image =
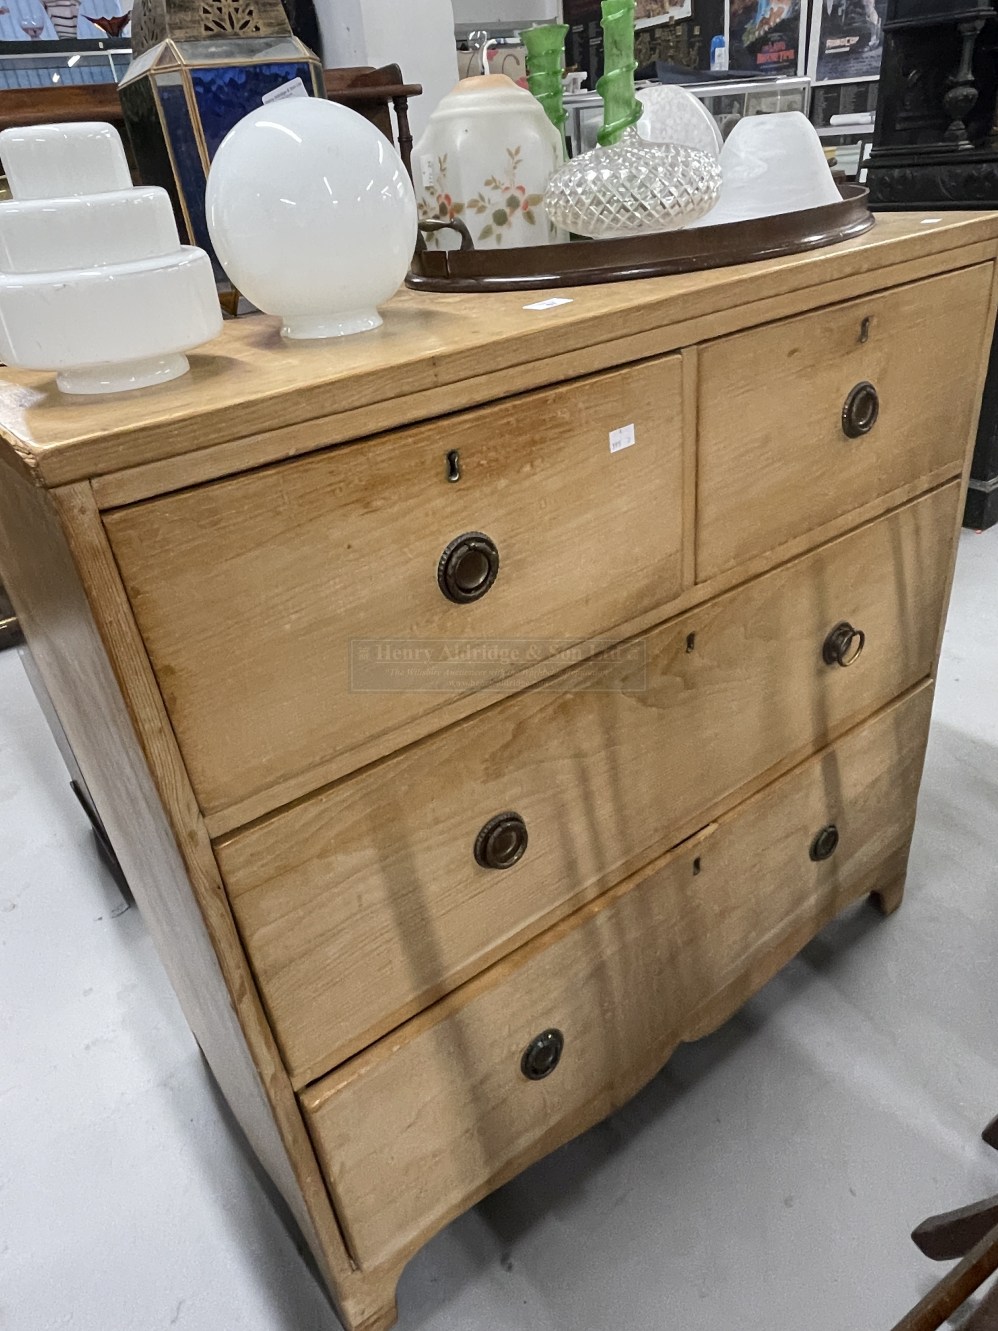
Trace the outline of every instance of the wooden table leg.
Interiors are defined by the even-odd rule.
[[[988,1292],[977,1307],[963,1325],[962,1331],[998,1331],[998,1284],[995,1284]]]
[[[871,900],[883,916],[890,916],[898,910],[903,900],[906,877],[902,875],[900,878],[882,888],[871,893]]]
[[[995,1225],[954,1269],[948,1273],[918,1305],[895,1325],[892,1331],[937,1331],[946,1321],[998,1268],[998,1225]]]

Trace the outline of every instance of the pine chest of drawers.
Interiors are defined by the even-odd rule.
[[[351,1331],[389,1327],[402,1266],[435,1231],[526,1165],[609,1114],[661,1068],[677,1045],[715,1029],[848,902],[870,893],[887,913],[901,901],[969,455],[995,312],[998,215],[885,216],[863,240],[812,254],[699,275],[569,291],[557,306],[522,295],[397,297],[381,331],[335,345],[282,346],[272,319],[246,318],[195,358],[192,375],[156,390],[99,401],[61,398],[45,376],[9,374],[0,385],[0,565],[34,657],[200,1045],[259,1158],[289,1203]]]

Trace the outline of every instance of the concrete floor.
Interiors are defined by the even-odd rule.
[[[402,1331],[886,1331],[940,1273],[911,1246],[906,1233],[924,1215],[998,1191],[998,1159],[977,1137],[998,1108],[998,577],[998,531],[963,538],[905,906],[887,923],[861,905],[836,922],[719,1034],[685,1050],[624,1111],[529,1171],[438,1236],[409,1266],[399,1287]],[[146,1331],[336,1331],[337,1322],[240,1151],[135,909],[122,912],[13,651],[0,656],[0,1323],[4,1331]]]

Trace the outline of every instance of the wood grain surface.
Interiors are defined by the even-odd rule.
[[[670,357],[515,399],[481,410],[105,515],[106,526],[202,809],[210,814],[331,763],[349,771],[352,751],[439,709],[457,697],[481,690],[677,596],[683,585],[685,476],[693,467],[684,457],[681,358]],[[490,591],[473,604],[455,604],[444,596],[436,579],[440,557],[452,541],[466,533],[484,532],[499,549],[499,574]],[[633,445],[611,454],[610,433],[626,427],[633,430]],[[456,450],[461,480],[450,483],[446,457]]]
[[[351,1289],[353,1273],[314,1155],[240,945],[208,840],[117,576],[89,487],[82,484],[46,494],[12,474],[0,483],[0,523],[6,540],[0,550],[0,570],[28,636],[30,649],[186,1017],[239,1124],[263,1166],[284,1197],[347,1316],[367,1316],[387,1302],[382,1287]]]
[[[896,872],[910,841],[932,691],[925,686],[781,780],[648,870],[611,891],[303,1094],[302,1101],[348,1229],[348,1241],[362,1266],[407,1251],[510,1174],[611,1112],[635,1090],[635,1077],[648,1079],[687,1035],[690,1017],[714,996],[738,987],[738,1003],[750,996],[746,976],[761,984],[783,937],[801,930],[811,935],[846,904]],[[520,1060],[528,1041],[548,1028],[563,1032],[562,1060],[547,1079],[533,1082],[521,1075]],[[814,835],[828,823],[837,826],[840,845],[830,859],[816,864],[808,854]]]
[[[704,581],[910,480],[950,463],[957,470],[965,454],[968,427],[979,405],[972,393],[990,305],[991,267],[985,264],[717,341],[700,350],[697,565],[699,579]],[[872,383],[879,397],[879,417],[869,434],[849,439],[843,431],[843,406],[852,388],[864,381]]]
[[[186,449],[143,461],[147,437],[103,442],[90,454],[92,466],[106,468],[91,479],[101,509],[120,506],[398,427],[681,349],[743,329],[863,295],[890,285],[916,281],[936,274],[994,260],[995,244],[982,242],[905,261],[884,270],[860,269],[851,275],[831,276],[823,283],[721,307],[707,314],[674,314],[667,322],[647,326],[644,319],[607,325],[591,343],[568,351],[539,354],[529,361],[504,368],[492,368],[485,356],[473,376],[396,394],[378,401],[285,425],[262,423],[248,433],[213,441],[213,436],[187,431],[170,443]],[[68,466],[75,468],[83,458],[74,445],[69,452],[45,453],[41,470],[32,451],[25,462],[37,483]],[[494,296],[470,297],[490,301]],[[640,331],[628,331],[633,322]]]
[[[998,216],[982,213],[952,213],[928,227],[918,214],[884,214],[867,235],[843,245],[742,267],[560,292],[573,302],[544,312],[524,308],[535,301],[521,293],[481,296],[398,294],[387,307],[384,328],[358,337],[314,344],[281,342],[278,319],[256,315],[227,324],[220,338],[191,355],[192,373],[168,385],[89,401],[60,395],[50,374],[5,370],[0,386],[0,459],[24,470],[39,484],[56,485],[192,454],[192,470],[182,484],[197,478],[197,455],[217,445],[246,440],[227,454],[225,467],[232,470],[276,460],[287,453],[381,430],[682,346],[869,290],[994,257]]]
[[[215,846],[239,927],[293,1080],[301,1086],[580,902],[659,854],[751,788],[821,746],[931,672],[959,486],[952,485],[650,633],[541,687],[508,700]],[[522,861],[506,871],[479,868],[472,854],[476,835],[489,818],[510,809],[525,818],[530,840]],[[823,663],[822,646],[828,631],[845,618],[868,632],[866,648],[857,664],[845,669]]]
[[[628,1099],[676,1046],[721,1024],[849,900],[870,891],[888,912],[900,903],[956,536],[997,297],[998,214],[884,215],[869,235],[839,247],[740,268],[564,292],[570,303],[541,311],[534,296],[397,295],[380,331],[328,344],[283,343],[271,317],[240,318],[194,355],[189,377],[138,393],[83,400],[56,393],[52,375],[3,370],[0,385],[0,564],[41,672],[192,1028],[255,1152],[291,1206],[350,1331],[386,1331],[405,1260],[450,1217]],[[419,637],[473,644],[548,639],[536,659],[466,654],[444,690],[349,673],[351,642]],[[437,589],[437,559],[454,536],[483,531],[500,547],[500,578],[480,603],[454,606]],[[481,869],[472,852],[481,825],[508,809],[526,818],[530,844],[511,870]],[[878,386],[882,417],[862,440],[842,438],[841,398],[861,378]],[[528,1083],[519,1070],[526,1041],[550,1026],[565,1032],[566,1054],[549,1080]],[[865,652],[848,670],[824,664],[821,644],[842,619],[867,633]],[[840,842],[827,862],[808,857],[816,832],[834,822]],[[611,455],[609,432],[634,423],[636,445]],[[446,481],[448,451],[460,453],[461,480]]]

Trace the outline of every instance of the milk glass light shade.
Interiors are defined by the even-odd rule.
[[[649,142],[677,144],[704,152],[716,158],[720,156],[723,144],[722,136],[714,118],[701,101],[679,85],[663,84],[640,89],[636,95],[642,106],[642,114],[637,126],[640,137]]]
[[[15,198],[0,204],[0,358],[7,364],[38,370],[55,370],[58,388],[69,393],[104,393],[146,387],[177,377],[189,368],[184,352],[217,335],[222,319],[209,258],[199,247],[181,246],[169,196],[157,187],[132,188],[121,139],[112,127],[99,122],[8,129],[0,133],[0,149]]]
[[[783,112],[747,117],[738,122],[725,142],[720,158],[723,180],[719,202],[700,225],[713,226],[840,203],[841,196],[830,172],[818,133],[801,112]]]
[[[55,192],[64,197],[131,189],[132,181],[119,134],[111,125],[101,122],[84,122],[47,126],[41,125],[10,129],[4,132],[4,164],[12,197],[22,201],[49,197]]]
[[[406,274],[417,241],[416,203],[412,184],[394,147],[370,122],[348,108],[316,98],[293,98],[261,106],[242,119],[225,138],[212,161],[206,192],[207,223],[214,249],[232,284],[261,310],[281,316],[284,336],[297,339],[338,337],[375,328],[383,322],[377,308],[396,292]]]

